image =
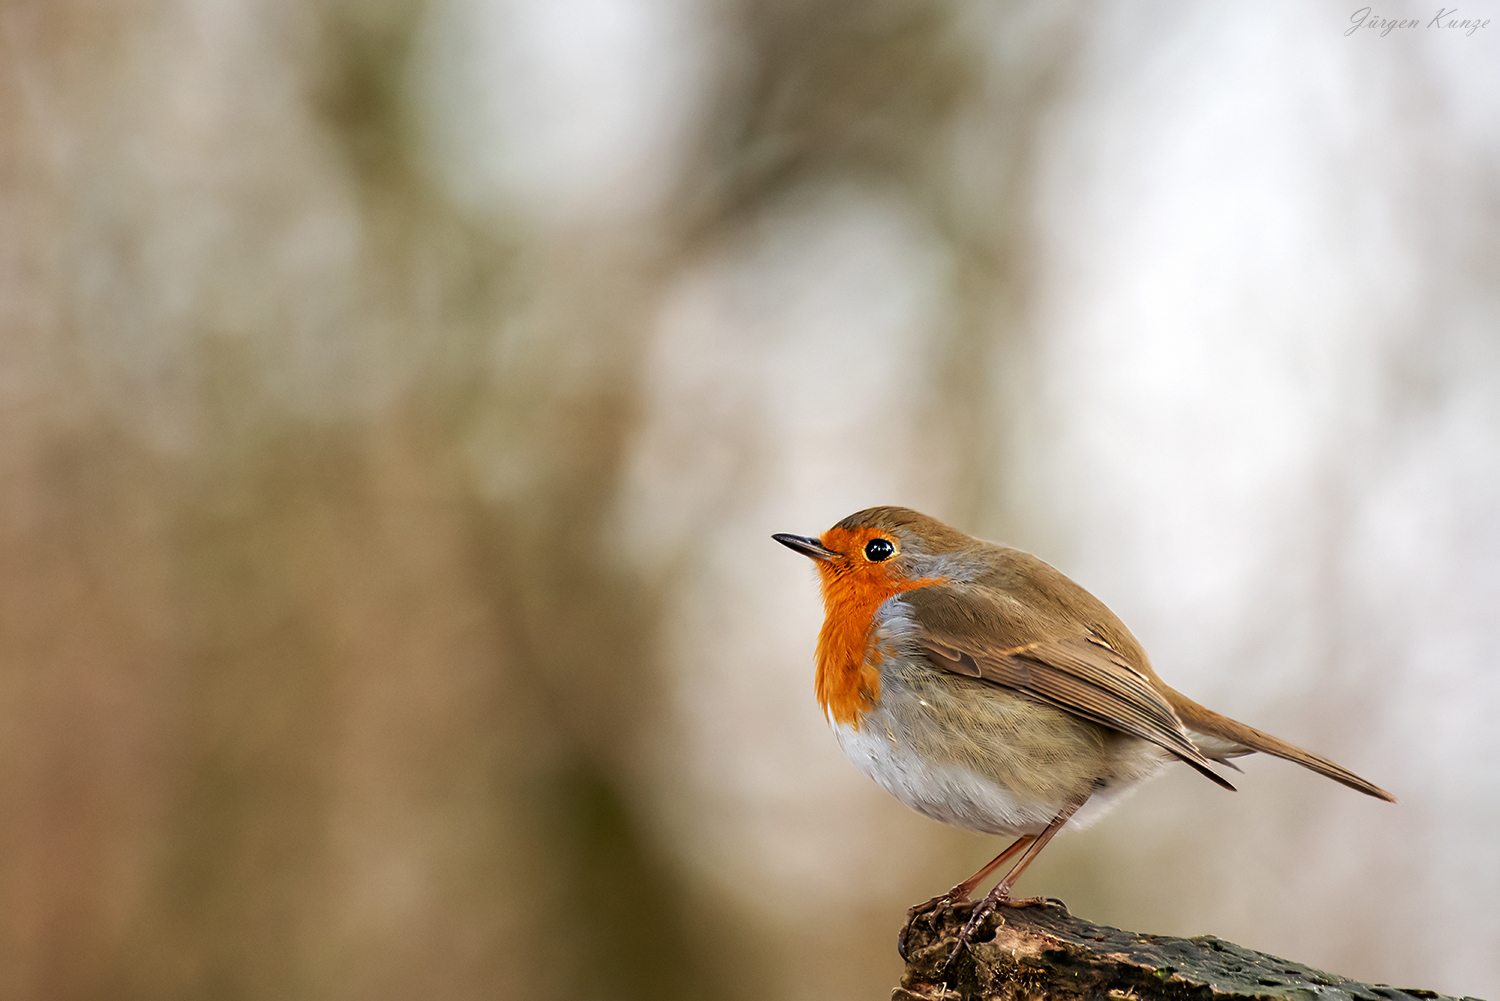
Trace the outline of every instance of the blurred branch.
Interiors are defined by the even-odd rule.
[[[954,6],[939,0],[905,3],[836,0],[824,3],[746,3],[740,10],[740,30],[747,69],[726,88],[702,153],[710,205],[709,226],[751,216],[770,200],[812,179],[851,176],[913,184],[943,159],[942,136],[974,86],[976,58],[954,31]]]

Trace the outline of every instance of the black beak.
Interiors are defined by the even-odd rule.
[[[834,557],[838,554],[824,547],[818,539],[783,533],[779,533],[772,536],[774,540],[799,553],[818,560],[826,560]]]

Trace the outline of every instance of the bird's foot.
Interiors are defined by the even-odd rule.
[[[969,901],[969,896],[966,888],[960,885],[923,903],[912,906],[908,909],[904,923],[898,937],[898,952],[905,958],[908,940],[914,924],[919,920],[923,921],[929,929],[935,931],[943,913]]]
[[[943,912],[951,909],[956,905],[967,903],[969,899],[968,893],[962,893],[958,887],[943,894],[908,909],[905,922],[909,925],[919,917],[925,917],[931,927],[935,927],[937,921]]]
[[[1016,898],[1010,897],[1002,882],[980,902],[974,906],[968,920],[960,932],[955,946],[945,963],[945,968],[950,967],[961,951],[970,944],[989,916],[1002,906],[1013,908],[1019,908],[1048,905],[1049,901],[1044,897]]]

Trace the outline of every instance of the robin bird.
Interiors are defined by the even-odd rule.
[[[1050,565],[1026,553],[975,539],[912,509],[876,506],[848,516],[818,538],[777,533],[774,540],[815,560],[826,614],[816,648],[815,694],[844,751],[863,771],[904,804],[929,817],[973,831],[1018,839],[971,877],[908,912],[903,939],[913,920],[968,901],[976,886],[1019,853],[1016,863],[977,906],[963,928],[955,955],[997,906],[1042,903],[1009,898],[1019,876],[1064,825],[1084,826],[1106,811],[1119,796],[1176,759],[1228,790],[1235,789],[1211,765],[1258,751],[1293,761],[1367,795],[1394,802],[1391,794],[1327,759],[1207,709],[1166,685],[1156,674],[1139,642],[1102,602]]]

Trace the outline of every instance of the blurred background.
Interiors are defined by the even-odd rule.
[[[1348,31],[1357,3],[1064,3],[1042,0],[8,0],[0,5],[0,998],[883,999],[900,975],[894,940],[905,908],[966,876],[1001,846],[912,815],[845,762],[811,697],[812,652],[821,611],[810,565],[770,541],[772,531],[814,534],[861,506],[899,502],[1043,556],[1099,595],[1129,623],[1169,682],[1209,705],[1339,760],[1402,798],[1387,806],[1277,760],[1249,758],[1234,796],[1176,768],[1089,831],[1062,836],[1021,883],[1091,919],[1146,932],[1216,935],[1367,981],[1500,996],[1500,669],[1500,26]],[[1395,3],[1376,16],[1431,18],[1430,8]]]

